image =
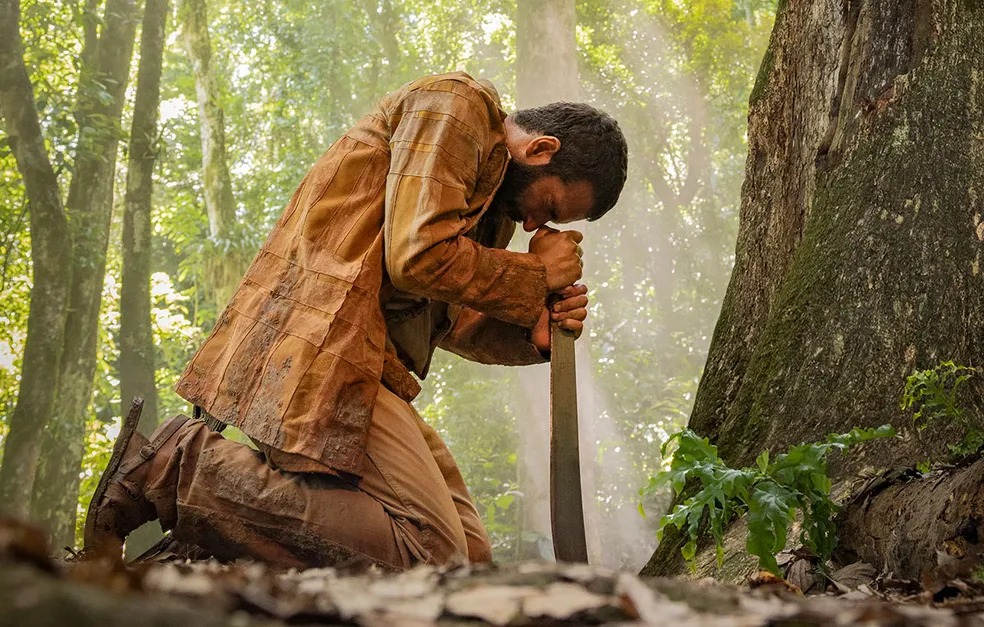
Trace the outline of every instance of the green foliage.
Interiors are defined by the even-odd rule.
[[[930,369],[914,371],[906,381],[900,406],[905,410],[913,409],[913,423],[921,431],[934,422],[942,420],[956,424],[964,430],[964,434],[959,443],[948,446],[952,453],[958,456],[966,456],[977,452],[984,444],[984,434],[978,421],[972,420],[967,413],[958,403],[958,392],[963,384],[979,372],[976,368],[958,365],[951,361],[945,361]]]
[[[832,518],[838,507],[830,498],[831,483],[827,473],[827,456],[831,451],[844,449],[867,440],[895,436],[895,430],[889,424],[873,429],[856,428],[848,433],[828,436],[823,442],[797,445],[771,460],[768,451],[761,453],[752,468],[731,469],[718,457],[717,448],[688,429],[676,433],[663,446],[664,456],[668,445],[676,443],[670,468],[653,478],[642,491],[643,495],[670,485],[675,494],[680,495],[688,482],[695,482],[699,490],[661,519],[658,534],[661,539],[666,527],[671,526],[685,532],[688,539],[681,552],[693,569],[698,542],[704,524],[716,543],[718,566],[723,563],[723,535],[725,527],[733,518],[747,516],[748,528],[746,547],[749,553],[759,558],[759,566],[778,575],[775,554],[785,548],[789,527],[798,509],[803,517],[799,540],[825,562],[838,543]]]

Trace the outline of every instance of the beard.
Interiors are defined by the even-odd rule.
[[[520,207],[520,199],[530,186],[539,179],[546,175],[545,166],[532,166],[520,163],[514,159],[509,161],[503,180],[493,200],[492,207],[498,212],[504,214],[514,221],[523,222],[524,216]]]

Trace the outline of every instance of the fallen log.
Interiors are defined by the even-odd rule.
[[[917,580],[930,590],[953,579],[971,576],[984,562],[984,458],[977,456],[958,465],[938,467],[925,475],[911,468],[885,472],[859,486],[841,486],[843,508],[837,518],[839,544],[832,565],[835,569],[859,562],[871,564],[878,572],[895,578]],[[742,583],[757,570],[757,560],[745,552],[746,527],[740,520],[728,527],[724,537],[725,555],[724,565],[718,569],[713,546],[707,539],[699,545],[695,571],[689,572],[679,553],[685,539],[677,530],[670,530],[641,574],[648,576],[683,576],[695,579],[709,576],[728,583]],[[795,547],[798,525],[790,526],[788,547]]]
[[[837,556],[840,562],[864,561],[898,577],[917,579],[925,583],[940,582],[972,573],[984,560],[984,546],[981,542],[979,526],[984,520],[984,459],[977,458],[962,465],[940,468],[923,475],[914,470],[890,473],[869,483],[858,491],[845,506],[838,520],[840,542]]]

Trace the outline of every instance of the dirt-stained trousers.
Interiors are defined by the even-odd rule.
[[[366,471],[360,480],[348,480],[326,472],[292,472],[290,460],[276,458],[276,451],[261,452],[224,438],[199,421],[190,421],[176,433],[177,440],[165,463],[156,459],[145,486],[145,496],[154,504],[163,527],[172,530],[172,538],[197,545],[222,560],[249,557],[284,566],[360,566],[375,564],[388,569],[406,569],[418,563],[442,564],[458,558],[487,563],[491,558],[489,539],[450,451],[435,430],[424,422],[411,405],[380,385],[368,438]],[[311,459],[303,467],[311,471]]]

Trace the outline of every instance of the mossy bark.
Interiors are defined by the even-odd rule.
[[[144,401],[139,427],[142,433],[149,436],[158,425],[158,398],[155,376],[155,348],[153,335],[151,282],[152,260],[152,208],[153,170],[157,155],[158,120],[163,51],[170,0],[146,0],[141,30],[140,53],[130,139],[123,221],[120,305],[119,375],[121,400],[121,409],[126,410],[134,397],[142,397]],[[162,537],[159,524],[141,526],[127,537],[126,548],[128,555],[138,555],[158,541]]]
[[[136,7],[133,0],[109,0],[100,29],[93,20],[85,23],[76,118],[80,129],[68,199],[62,207],[58,185],[46,153],[31,88],[23,61],[23,48],[19,32],[20,8],[17,2],[2,3],[3,27],[0,31],[0,109],[7,121],[10,141],[28,192],[31,212],[33,279],[31,310],[18,403],[11,420],[0,481],[0,499],[8,512],[25,515],[29,508],[35,518],[48,523],[53,534],[62,539],[73,536],[84,427],[95,365],[95,344],[112,204],[112,185],[120,119],[132,45]]]
[[[713,441],[729,464],[749,465],[764,448],[774,452],[856,426],[893,425],[910,434],[911,417],[898,407],[906,375],[948,359],[969,366],[984,366],[984,277],[981,273],[984,201],[984,3],[974,0],[853,0],[842,3],[783,3],[763,69],[750,106],[748,158],[735,266],[689,426]],[[915,436],[865,447],[833,466],[839,479],[864,466],[910,465],[922,458],[941,455],[958,434],[948,425]],[[680,565],[670,541],[655,554],[644,573],[678,572]],[[971,415],[984,415],[984,388],[979,377],[961,398]]]
[[[229,165],[225,132],[223,99],[219,76],[213,59],[209,28],[207,0],[180,0],[177,5],[181,24],[181,39],[195,77],[202,148],[202,188],[209,227],[209,242],[205,264],[207,287],[218,310],[222,310],[232,296],[247,266],[252,251],[245,251],[235,245],[236,207]]]

